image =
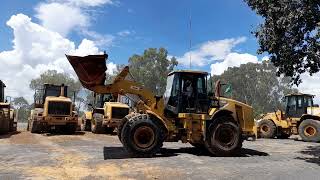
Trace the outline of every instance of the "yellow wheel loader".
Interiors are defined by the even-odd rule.
[[[231,99],[220,97],[217,92],[215,96],[207,92],[207,83],[208,73],[200,71],[192,71],[188,70],[174,71],[168,74],[166,90],[163,96],[156,96],[149,90],[139,83],[129,79],[134,78],[126,78],[129,74],[129,67],[125,67],[115,78],[113,83],[105,85],[106,73],[106,64],[107,55],[91,55],[83,57],[67,55],[67,58],[73,67],[83,86],[92,91],[101,94],[112,93],[110,94],[132,95],[139,97],[134,108],[136,113],[131,113],[123,118],[118,128],[118,136],[124,147],[133,157],[150,157],[159,152],[160,149],[165,141],[189,143],[193,145],[197,148],[202,148],[217,156],[232,156],[238,153],[241,149],[243,140],[255,136],[253,129],[254,125],[253,112],[252,107],[243,103]],[[215,90],[219,93],[219,84]]]
[[[6,87],[4,83],[0,80],[0,134],[5,134],[9,132],[13,132],[17,130],[17,119],[16,112],[11,106],[9,102],[5,101],[4,94],[4,88]]]
[[[78,116],[76,111],[74,111],[74,106],[72,101],[67,95],[67,89],[68,87],[63,84],[61,86],[50,84],[44,84],[43,89],[36,90],[34,98],[35,98],[34,107],[31,111],[30,116],[28,120],[28,125],[27,129],[32,133],[36,133],[58,131],[71,134],[75,132],[77,127],[78,121]]]
[[[95,99],[96,99],[94,105],[90,104],[88,104],[92,107],[92,111],[86,111],[83,116],[82,118],[81,125],[81,130],[84,131],[91,131],[94,133],[106,133],[110,134],[114,132],[115,128],[117,128],[120,122],[125,116],[129,114],[129,106],[123,103],[117,102],[108,102],[111,101],[110,96],[112,95],[102,94],[97,95],[99,96],[94,95]]]
[[[274,112],[265,114],[257,121],[258,136],[265,138],[287,138],[292,135],[301,135],[302,140],[306,141],[315,142],[320,142],[320,109],[318,105],[313,105],[313,100],[314,96],[309,94],[297,93],[285,95],[285,112],[278,110]]]

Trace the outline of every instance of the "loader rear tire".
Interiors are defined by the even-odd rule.
[[[127,151],[132,157],[151,157],[161,150],[160,149],[163,144],[163,137],[164,137],[162,129],[158,126],[151,120],[147,114],[138,114],[127,121],[124,126],[121,133],[121,141],[124,147]]]
[[[233,156],[239,153],[241,148],[242,148],[242,142],[243,142],[240,129],[238,125],[231,116],[221,116],[214,120],[215,123],[213,123],[209,126],[207,136],[205,143],[205,145],[208,151],[212,154],[216,156]]]
[[[102,124],[103,122],[103,114],[102,114],[97,113],[93,115],[93,120],[91,122],[91,129],[92,133],[99,134],[105,133],[104,132],[104,128]]]
[[[306,119],[308,120],[305,120],[300,124],[298,130],[299,128],[299,134],[301,137],[303,141],[312,142],[320,142],[320,121],[311,119]]]
[[[135,116],[140,114],[135,113],[132,113],[127,115],[121,120],[121,121],[118,126],[117,131],[118,138],[121,142],[122,141],[121,138],[122,130],[125,125],[129,120],[130,119]]]
[[[258,124],[258,125],[260,128],[260,132],[259,134],[261,138],[274,138],[276,135],[276,128],[275,124],[270,120],[265,119],[261,120]]]

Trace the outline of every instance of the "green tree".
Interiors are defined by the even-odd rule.
[[[244,0],[258,15],[262,16],[264,21],[257,29],[254,33],[258,40],[260,46],[258,53],[267,52],[270,56],[271,61],[277,68],[277,75],[283,74],[292,78],[293,83],[297,84],[301,83],[300,74],[308,71],[311,75],[319,71],[320,65],[320,30],[319,32],[320,24],[320,0]]]
[[[48,70],[40,75],[40,77],[31,80],[30,85],[29,85],[32,90],[41,89],[45,83],[53,84],[58,85],[64,84],[68,86],[68,95],[69,97],[73,97],[73,93],[74,91],[76,95],[78,94],[82,87],[80,82],[79,81],[72,78],[67,74],[65,73],[59,73],[55,70]]]
[[[32,107],[28,104],[27,100],[22,97],[18,97],[13,99],[12,104],[15,108],[18,114],[18,118],[19,122],[27,122],[27,120],[30,114],[31,108]]]
[[[267,61],[263,61],[262,63],[252,63],[244,64],[239,67],[234,67],[230,68],[221,75],[212,77],[213,83],[220,79],[222,84],[226,84],[226,86],[222,86],[222,94],[227,91],[229,91],[225,94],[231,94],[232,98],[248,104],[252,105],[254,109],[256,115],[267,112],[273,111],[279,108],[282,108],[282,97],[286,94],[290,93],[297,90],[291,87],[289,78],[280,78],[276,76],[276,69],[271,63]]]
[[[146,49],[142,55],[134,55],[129,58],[129,63],[130,71],[133,76],[135,81],[142,83],[146,88],[150,89],[153,93],[158,94],[163,94],[165,90],[166,84],[166,78],[168,73],[174,69],[174,67],[178,65],[178,63],[175,57],[168,59],[168,51],[164,48],[150,48]]]

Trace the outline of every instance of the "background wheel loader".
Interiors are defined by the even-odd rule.
[[[136,95],[140,99],[135,104],[135,113],[132,113],[123,118],[118,128],[118,136],[124,147],[133,157],[151,157],[159,151],[165,141],[189,143],[198,148],[204,149],[217,156],[231,156],[237,154],[241,149],[243,140],[255,136],[253,129],[254,123],[252,107],[243,103],[231,99],[220,97],[218,92],[215,96],[207,92],[207,79],[208,75],[206,72],[185,70],[171,72],[167,78],[167,87],[164,96],[157,96],[140,84],[126,77],[131,74],[129,72],[129,67],[125,67],[115,78],[112,84],[104,84],[106,77],[106,62],[107,55],[91,55],[83,57],[75,56],[66,56],[73,67],[83,86],[92,91],[101,94],[107,93],[125,95]],[[221,86],[217,85],[217,93]]]
[[[17,115],[16,111],[12,108],[9,102],[5,101],[4,90],[5,86],[6,87],[4,83],[0,80],[0,134],[5,134],[9,132],[13,132],[17,130]]]
[[[65,133],[73,133],[76,131],[78,120],[77,112],[74,110],[74,106],[71,99],[67,97],[67,91],[68,87],[63,85],[59,86],[50,84],[44,84],[43,89],[36,90],[34,98],[35,102],[34,103],[34,109],[31,110],[30,116],[28,120],[28,125],[27,129],[33,133],[38,133],[51,131],[55,130],[59,130]]]
[[[313,100],[314,96],[309,94],[295,93],[293,94],[285,95],[285,113],[278,109],[276,112],[264,114],[257,122],[258,135],[263,138],[275,138],[273,137],[282,138],[287,138],[292,135],[300,135],[303,141],[320,142],[320,109],[318,105],[313,105]]]
[[[112,95],[106,94],[102,94],[96,95],[95,93],[94,98],[95,99],[93,104],[88,104],[91,106],[92,110],[90,111],[86,111],[82,117],[81,120],[81,130],[84,131],[91,131],[94,133],[106,133],[110,134],[114,132],[115,128],[117,128],[120,122],[125,116],[129,114],[129,106],[123,103],[119,102],[110,102],[113,101]]]

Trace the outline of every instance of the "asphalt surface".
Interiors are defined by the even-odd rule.
[[[309,143],[300,141],[296,139],[278,140],[280,139],[259,139],[255,141],[245,141],[241,154],[237,157],[213,157],[197,150],[188,144],[176,143],[165,143],[164,147],[156,157],[150,158],[130,158],[121,145],[116,136],[79,132],[73,135],[32,134],[26,131],[20,125],[20,132],[7,135],[0,136],[0,179],[94,179],[248,179],[272,180],[275,179],[320,179],[320,143]]]

